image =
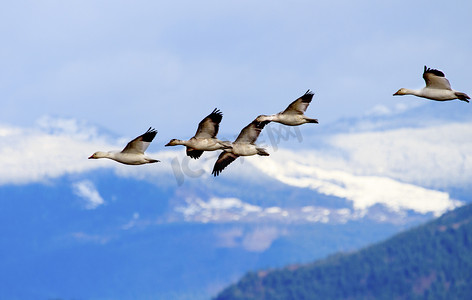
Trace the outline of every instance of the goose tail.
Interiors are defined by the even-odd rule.
[[[258,155],[263,156],[269,156],[269,153],[263,148],[256,148],[257,152]]]
[[[466,94],[461,92],[456,92],[455,95],[457,96],[459,100],[464,101],[468,103],[469,103],[469,101],[470,97]]]

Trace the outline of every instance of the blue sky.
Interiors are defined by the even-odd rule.
[[[172,137],[191,137],[199,121],[216,106],[225,113],[220,132],[235,134],[256,116],[280,111],[291,101],[311,88],[316,94],[307,114],[318,118],[322,125],[346,117],[359,116],[379,105],[391,106],[425,100],[409,97],[391,97],[399,87],[419,87],[424,84],[421,77],[423,64],[443,70],[456,90],[472,93],[470,82],[472,35],[468,21],[472,5],[469,1],[442,2],[438,1],[290,1],[173,1],[17,1],[4,3],[0,15],[2,46],[0,50],[0,93],[2,100],[1,123],[19,126],[33,126],[40,117],[48,115],[85,120],[123,136],[134,137],[150,126],[158,128],[162,144]]]
[[[172,161],[185,162],[184,147],[163,148],[171,138],[189,138],[194,134],[199,121],[216,107],[223,111],[224,117],[220,127],[220,137],[230,139],[259,114],[271,114],[282,110],[293,100],[311,88],[316,94],[306,114],[320,120],[320,125],[299,127],[304,142],[288,142],[280,146],[316,153],[308,163],[329,170],[342,170],[359,176],[376,175],[435,189],[442,189],[455,183],[461,186],[468,180],[472,167],[469,153],[470,123],[459,125],[437,123],[420,119],[412,126],[430,126],[425,129],[390,131],[384,134],[334,135],[324,139],[325,146],[316,144],[317,138],[339,119],[378,115],[378,121],[395,111],[401,113],[426,104],[434,104],[433,111],[449,109],[449,113],[467,112],[471,105],[458,101],[439,103],[411,96],[393,97],[393,93],[400,87],[416,88],[425,85],[421,76],[424,65],[443,70],[455,89],[472,94],[469,71],[471,67],[472,35],[467,19],[472,5],[466,1],[445,4],[428,1],[353,2],[349,1],[320,2],[297,1],[289,3],[268,1],[191,2],[121,1],[33,1],[6,3],[0,14],[2,46],[0,50],[1,69],[0,91],[3,105],[0,111],[0,184],[36,182],[101,168],[115,168],[118,173],[141,177],[156,173],[172,184],[176,184]],[[143,133],[151,125],[160,132],[147,151],[162,162],[158,166],[129,168],[110,161],[92,161],[85,159],[97,150],[119,150],[131,139]],[[208,153],[207,157],[190,163],[190,167],[209,175],[217,153]],[[345,128],[344,133],[365,130],[359,122],[355,128]],[[271,148],[271,159],[286,159]],[[259,142],[268,142],[268,130],[264,130]],[[450,146],[459,154],[451,156]],[[413,160],[417,167],[409,168]]]
[[[135,226],[154,228],[160,225],[155,216],[169,203],[169,216],[192,223],[272,220],[273,216],[301,222],[318,222],[360,220],[372,211],[375,220],[379,205],[402,218],[410,213],[438,215],[470,200],[472,171],[472,104],[459,101],[439,103],[411,96],[392,97],[400,87],[418,88],[424,85],[422,74],[424,65],[444,71],[454,88],[472,95],[471,74],[472,34],[470,23],[471,1],[252,1],[72,1],[4,1],[0,13],[0,97],[0,187],[8,192],[10,187],[21,196],[22,189],[38,184],[52,192],[50,199],[70,197],[56,206],[33,209],[29,199],[16,203],[21,209],[11,216],[20,227],[19,231],[6,220],[4,242],[15,241],[30,256],[29,236],[41,239],[50,223],[29,215],[56,220],[52,214],[79,225],[58,230],[69,234],[76,242],[103,245],[127,237],[123,232]],[[238,158],[216,179],[210,174],[218,152],[205,153],[198,161],[185,157],[184,147],[163,147],[172,138],[189,139],[195,132],[199,121],[217,106],[224,114],[219,137],[230,139],[258,115],[279,112],[310,88],[316,94],[306,114],[321,122],[295,127],[300,131],[274,144],[270,136],[295,128],[272,124],[266,126],[257,142],[268,149],[271,157]],[[160,131],[146,153],[161,163],[139,166],[122,165],[110,160],[87,160],[97,150],[120,150],[131,139],[145,132],[150,125]],[[255,224],[254,231],[223,231],[224,247],[239,247],[239,242],[247,251],[262,252],[284,233]],[[289,207],[277,192],[280,187],[285,191],[294,188],[294,198],[300,191],[321,198],[303,207]],[[267,204],[255,199],[268,184],[275,184]],[[42,224],[34,230],[20,240],[15,237],[37,222]],[[124,178],[138,179],[127,186],[118,188]],[[323,202],[325,198],[347,200],[344,204]],[[47,245],[63,240],[52,237],[43,241]],[[248,189],[236,195],[234,190],[246,185]],[[11,253],[23,265],[22,254]],[[68,215],[60,215],[65,202]],[[75,289],[75,276],[62,276],[71,280]],[[14,267],[15,273],[22,274],[23,269]],[[128,256],[141,255],[130,250]],[[157,241],[152,230],[150,240]]]

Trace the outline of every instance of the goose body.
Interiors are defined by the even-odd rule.
[[[273,115],[261,115],[256,118],[257,122],[271,121],[280,123],[285,125],[292,126],[296,126],[308,123],[318,123],[317,119],[310,118],[304,115],[305,112],[312,100],[314,94],[308,90],[305,94],[294,101],[283,111]]]
[[[197,159],[201,156],[204,151],[212,151],[224,149],[231,148],[231,143],[227,141],[222,141],[216,138],[219,128],[219,124],[222,119],[222,112],[215,108],[211,113],[200,122],[196,133],[193,137],[188,140],[173,139],[167,144],[164,146],[172,146],[181,145],[186,146],[186,152],[188,156],[192,158]]]
[[[214,166],[212,173],[214,176],[218,176],[226,167],[240,156],[251,156],[255,155],[266,156],[270,156],[264,148],[258,147],[255,143],[257,139],[265,125],[269,123],[269,121],[259,122],[255,120],[242,129],[236,140],[232,143],[232,147],[224,150],[219,156]]]
[[[437,101],[445,101],[458,99],[462,101],[469,102],[470,97],[466,94],[462,92],[456,91],[452,89],[450,84],[443,72],[435,69],[428,68],[424,65],[423,79],[425,80],[426,86],[423,88],[418,90],[403,88],[399,89],[394,95],[413,95]]]
[[[131,165],[139,165],[143,164],[159,162],[159,160],[157,160],[147,157],[143,154],[131,153],[115,152],[111,152],[113,151],[107,152],[97,151],[88,159],[93,159],[106,158],[111,159],[124,164]]]
[[[147,157],[144,153],[158,132],[154,129],[150,128],[145,133],[141,135],[129,142],[125,148],[120,152],[109,151],[109,152],[98,151],[89,157],[89,159],[93,159],[106,158],[111,159],[124,164],[133,165],[139,165],[143,164],[159,162],[159,160],[154,159]]]
[[[234,143],[233,145],[233,149],[231,152],[239,156],[250,156],[258,154],[263,155],[262,152],[266,152],[262,150],[264,149],[258,147],[254,144],[248,143]]]

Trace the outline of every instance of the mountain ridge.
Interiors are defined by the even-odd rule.
[[[11,299],[39,298],[128,299],[144,298],[159,299],[207,299],[250,270],[305,263],[339,251],[352,251],[432,218],[455,205],[455,199],[465,203],[471,201],[467,178],[470,171],[469,123],[451,127],[458,106],[448,107],[451,111],[436,119],[438,112],[434,110],[430,118],[418,119],[414,109],[398,114],[395,122],[385,121],[393,116],[366,116],[342,126],[342,134],[332,134],[328,126],[306,126],[298,128],[266,127],[258,142],[272,147],[270,157],[240,159],[216,179],[210,175],[217,153],[206,153],[197,161],[186,158],[185,149],[161,150],[164,140],[159,134],[150,149],[157,152],[148,153],[163,161],[156,165],[131,167],[108,161],[92,161],[85,159],[96,150],[120,148],[127,140],[85,122],[61,119],[44,119],[39,127],[2,129],[0,184],[0,266],[4,272],[1,278],[10,289],[1,291],[0,297]],[[425,178],[436,175],[441,187],[429,186]],[[420,197],[413,197],[412,191],[421,192]],[[403,128],[382,132],[392,126]],[[408,120],[402,119],[405,113],[412,115]],[[438,201],[452,205],[432,205]],[[113,291],[116,286],[130,288]],[[464,116],[455,121],[467,121]],[[418,171],[409,175],[410,168]],[[409,131],[408,124],[416,126]]]
[[[267,300],[286,299],[455,299],[464,299],[472,294],[472,288],[468,282],[472,275],[472,258],[470,254],[472,247],[472,206],[470,204],[450,212],[435,220],[398,234],[389,239],[350,254],[337,254],[310,264],[289,266],[281,269],[253,272],[246,275],[236,283],[222,291],[214,300],[242,300],[263,299]]]

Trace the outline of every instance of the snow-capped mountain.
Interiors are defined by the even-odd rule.
[[[84,122],[68,119],[42,118],[33,129],[0,124],[0,171],[1,257],[2,279],[11,289],[2,289],[1,298],[70,298],[105,299],[119,296],[123,299],[145,298],[162,299],[206,299],[247,271],[255,268],[281,266],[291,263],[311,261],[337,251],[349,251],[384,238],[405,228],[422,222],[472,200],[469,184],[472,174],[472,124],[468,107],[462,103],[430,103],[412,108],[399,107],[394,110],[380,107],[357,120],[342,120],[334,124],[312,126],[286,127],[276,124],[267,125],[258,141],[271,153],[269,157],[238,158],[216,178],[210,174],[218,153],[205,153],[199,161],[186,158],[184,148],[168,150],[159,134],[148,150],[149,155],[162,161],[156,164],[130,167],[106,160],[94,161],[85,159],[97,150],[121,149],[132,137],[120,138]],[[121,288],[110,292],[112,286]]]

